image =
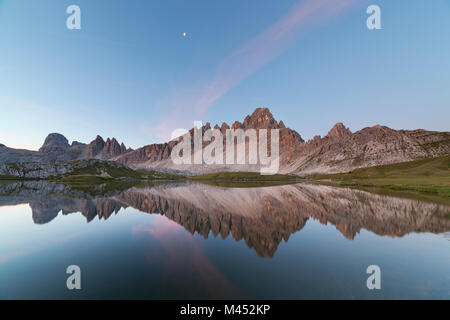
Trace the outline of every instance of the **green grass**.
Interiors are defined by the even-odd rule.
[[[155,171],[142,169],[136,170],[126,167],[116,167],[112,164],[107,162],[88,162],[86,166],[76,169],[70,173],[46,179],[51,182],[62,183],[74,189],[83,191],[87,193],[96,195],[103,194],[116,190],[124,190],[137,185],[146,185],[153,184],[153,181],[179,181],[186,178],[179,175],[163,173]],[[31,180],[39,180],[37,179],[19,178],[14,176],[6,175],[0,175],[0,182]],[[79,160],[67,162],[70,164],[77,164]],[[16,164],[12,164],[18,168],[20,167]]]
[[[167,180],[179,180],[183,178],[182,176],[161,173],[156,171],[136,170],[126,167],[115,167],[105,162],[100,163],[95,163],[75,170],[69,174],[51,179],[50,181],[62,183],[74,189],[79,190],[92,195],[102,195],[114,191],[125,190],[137,185],[151,181],[158,180],[158,181]]]
[[[95,163],[82,168],[75,169],[74,171],[66,175],[56,178],[56,180],[71,182],[76,182],[97,183],[115,179],[126,180],[179,180],[185,177],[177,175],[142,169],[136,170],[126,167],[115,167],[105,162],[106,163]]]
[[[301,179],[295,176],[281,175],[262,175],[257,172],[223,172],[191,177],[188,178],[180,175],[171,174],[150,170],[140,169],[136,171],[128,168],[114,168],[103,163],[97,164],[76,170],[70,174],[54,180],[63,183],[73,188],[80,189],[87,192],[96,192],[95,185],[107,184],[112,186],[129,181],[134,180],[136,185],[142,182],[155,181],[176,181],[191,180],[217,186],[236,187],[254,187],[280,185],[296,182]],[[101,172],[107,173],[110,177],[100,175]]]
[[[0,180],[17,180],[17,178],[13,176],[9,175],[0,175]]]
[[[294,183],[301,179],[301,178],[295,176],[283,175],[279,174],[273,175],[262,175],[258,172],[219,172],[199,176],[189,177],[189,180],[192,180],[212,185],[228,187],[257,187],[266,186],[281,185],[289,183]]]
[[[336,174],[317,174],[309,176],[308,178],[324,182],[333,182],[343,186],[368,187],[375,187],[388,189],[396,191],[410,191],[436,194],[440,196],[450,197],[450,155],[441,157],[433,158],[401,163],[357,169],[351,172]]]
[[[135,171],[141,176],[141,178],[149,180],[182,180],[186,179],[186,177],[181,175],[172,174],[155,171],[153,170],[139,169]]]
[[[182,179],[185,177],[153,171],[142,170],[134,170],[130,168],[124,167],[117,168],[107,163],[95,163],[95,164],[74,170],[72,173],[53,179],[54,182],[60,182],[76,190],[79,190],[92,195],[103,195],[115,191],[125,190],[138,185],[146,184],[152,184],[152,181],[159,180],[157,181],[178,180]]]
[[[103,173],[105,173],[114,179],[122,178],[141,179],[142,175],[136,171],[126,167],[117,168],[107,163],[95,163],[85,167],[76,169],[71,173],[63,177],[66,179],[71,177],[88,176],[99,176]]]

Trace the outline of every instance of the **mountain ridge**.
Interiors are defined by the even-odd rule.
[[[422,129],[410,130],[397,130],[377,124],[371,127],[367,127],[352,133],[342,122],[337,122],[324,137],[316,136],[308,141],[304,140],[298,132],[285,126],[284,121],[277,121],[268,108],[257,108],[241,122],[236,120],[231,126],[224,122],[220,126],[216,124],[213,128],[220,130],[224,134],[229,129],[278,129],[280,134],[280,173],[302,175],[312,173],[337,173],[365,167],[403,162],[450,154],[450,132],[427,131]],[[106,142],[99,134],[89,145],[74,140],[70,145],[68,139],[58,133],[50,133],[38,151],[19,150],[0,145],[0,162],[59,162],[88,159],[116,161],[134,168],[154,169],[164,171],[171,170],[194,174],[202,174],[223,171],[259,171],[260,167],[256,165],[244,165],[233,167],[225,165],[187,165],[179,168],[171,162],[170,155],[175,145],[181,141],[181,137],[164,143],[150,144],[134,150],[125,146],[115,138],[107,138]],[[209,121],[201,129],[203,133],[211,128]],[[193,137],[194,128],[188,132]]]

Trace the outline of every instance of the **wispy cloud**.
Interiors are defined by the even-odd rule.
[[[198,240],[176,223],[166,218],[159,217],[150,224],[147,223],[133,227],[132,232],[133,236],[137,237],[142,236],[151,236],[153,241],[149,242],[152,244],[152,250],[146,251],[147,262],[155,264],[154,249],[155,245],[159,245],[159,249],[164,251],[163,258],[158,260],[162,263],[164,272],[161,277],[173,280],[177,280],[180,277],[186,278],[186,274],[197,283],[198,288],[205,290],[215,299],[220,299],[226,296],[234,296],[238,298],[244,296],[239,287],[235,286],[214,264],[209,258],[206,252],[199,244]],[[178,268],[183,265],[183,272],[181,275]]]
[[[215,76],[211,83],[204,91],[202,95],[195,105],[196,111],[203,112],[213,105],[217,100],[247,77],[274,59],[287,49],[290,44],[300,35],[308,31],[311,27],[340,12],[356,0],[304,0],[297,3],[288,13],[275,23],[270,26],[263,32],[247,42],[221,62],[218,68]]]
[[[160,143],[166,142],[168,141],[171,134],[174,129],[170,129],[169,124],[166,122],[158,124],[156,127],[150,127],[144,124],[142,124],[139,128],[140,132],[142,133],[151,139]]]
[[[220,62],[212,80],[197,91],[197,96],[192,97],[192,93],[180,103],[169,103],[172,111],[169,116],[164,119],[164,125],[160,124],[156,128],[164,128],[164,136],[169,132],[168,128],[176,129],[181,122],[191,121],[201,118],[205,113],[216,101],[246,78],[276,58],[301,36],[309,31],[312,27],[325,22],[337,15],[357,0],[301,0],[294,5],[285,15],[262,32],[242,45]],[[180,96],[175,99],[180,102]]]

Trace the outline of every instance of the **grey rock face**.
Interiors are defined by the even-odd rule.
[[[168,169],[172,170],[181,171],[188,175],[194,172],[197,174],[207,173],[217,171],[230,171],[226,166],[219,166],[216,168],[209,166],[199,170],[195,165],[187,168],[172,167],[173,163],[171,162],[170,157],[173,147],[183,139],[179,138],[165,143],[149,145],[127,153],[116,158],[117,161],[137,167],[158,168],[158,170]],[[292,129],[286,128],[283,122],[278,123],[268,108],[257,108],[252,114],[247,116],[243,122],[235,121],[231,127],[233,129],[279,129],[280,145],[280,155],[283,162],[291,161],[291,158],[297,155],[300,150],[300,145],[305,142],[298,133]],[[231,128],[228,124],[223,123],[220,127],[217,123],[213,128],[221,130],[223,137],[226,133],[226,130]],[[246,167],[238,170],[245,171],[250,171],[259,170],[259,166],[253,166],[253,168]],[[203,134],[211,128],[211,123],[206,123],[201,129]],[[189,133],[193,142],[194,129],[190,129]],[[223,150],[226,151],[226,143],[224,138],[224,143]],[[204,142],[203,147],[210,143]]]
[[[102,153],[102,158],[111,158],[119,155],[122,154],[122,148],[115,138],[111,139],[108,138],[104,146]]]
[[[105,145],[105,142],[101,136],[97,135],[96,139],[91,142],[88,146],[88,157],[91,158],[95,158],[103,149]]]
[[[67,138],[62,135],[58,133],[52,133],[47,136],[47,137],[44,142],[43,146],[38,151],[42,153],[46,153],[50,152],[56,148],[58,148],[65,149],[70,147]]]
[[[115,138],[109,139],[105,142],[102,137],[99,136],[89,144],[85,144],[74,140],[71,145],[63,135],[56,133],[52,133],[47,136],[43,145],[38,152],[34,151],[24,150],[9,148],[4,145],[0,145],[0,163],[15,162],[19,163],[26,162],[40,162],[47,163],[64,162],[76,160],[91,159],[95,159],[108,160],[132,151],[132,149],[127,149],[124,143],[120,144]]]
[[[73,141],[71,145],[71,147],[80,146],[85,146],[86,144],[76,141]]]
[[[285,173],[303,175],[316,172],[329,173],[346,172],[354,169],[409,161],[446,155],[450,154],[450,132],[437,132],[421,130],[396,130],[383,126],[378,125],[366,128],[353,133],[341,123],[337,123],[324,137],[317,136],[307,142],[294,130],[287,128],[282,121],[277,122],[268,108],[257,108],[252,114],[246,117],[242,123],[237,120],[231,128],[254,129],[280,129],[280,173]],[[185,167],[175,166],[170,158],[173,147],[180,142],[181,138],[164,143],[145,146],[136,150],[128,149],[114,138],[105,140],[99,136],[89,144],[83,144],[75,141],[70,145],[65,137],[54,132],[48,136],[39,152],[13,149],[0,145],[0,162],[41,162],[48,163],[87,159],[113,160],[133,167],[166,170],[182,171],[186,174],[201,174],[222,171],[259,171],[261,166],[247,166],[230,168],[226,166],[195,166]],[[223,135],[230,128],[228,124],[224,123],[213,127],[221,130]],[[212,127],[208,122],[202,129],[203,133]],[[192,128],[188,133],[192,136],[194,131]],[[208,144],[204,141],[203,148]]]
[[[290,167],[286,168],[285,172],[305,174],[316,172],[326,172],[330,173],[345,172],[355,169],[410,161],[427,158],[431,158],[450,154],[450,132],[437,132],[421,130],[396,130],[380,125],[365,128],[352,134],[341,124],[337,124],[328,135],[322,138],[318,136],[302,145],[301,150],[297,155],[295,160]]]
[[[4,145],[0,145],[0,163],[11,162],[26,162],[41,161],[43,154],[39,153],[40,152],[26,150],[16,149],[10,148]]]
[[[36,162],[14,163],[0,163],[0,175],[13,176],[11,177],[22,179],[45,179],[65,175],[71,173],[75,170],[80,168],[84,168],[88,166],[92,166],[99,163],[107,164],[115,168],[124,168],[125,166],[119,163],[99,160],[81,160],[76,162],[54,163]]]

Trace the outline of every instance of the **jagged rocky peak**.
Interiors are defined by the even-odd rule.
[[[264,129],[280,129],[284,127],[284,122],[281,127],[281,125],[279,125],[268,108],[256,108],[254,112],[250,115],[246,117],[242,125],[243,128]]]
[[[89,158],[93,158],[99,154],[103,149],[105,145],[105,142],[101,136],[97,135],[96,139],[92,141],[89,145],[88,150],[88,154]]]
[[[327,137],[334,138],[340,138],[349,136],[353,133],[348,129],[350,128],[345,127],[343,123],[341,122],[339,122],[335,124],[332,129],[328,132]]]
[[[54,149],[55,148],[69,148],[70,146],[68,141],[66,137],[61,134],[57,133],[50,133],[46,138],[43,145],[39,150],[39,152],[46,153]]]
[[[98,135],[95,140],[90,143],[88,147],[88,158],[94,158],[109,159],[123,154],[132,150],[132,149],[126,147],[124,143],[119,144],[116,138],[108,138],[105,142],[102,137]]]
[[[103,157],[112,157],[117,156],[123,153],[121,145],[118,142],[115,138],[109,139],[109,137],[105,143],[103,150]],[[123,148],[124,146],[122,142]]]
[[[217,123],[214,127],[214,129],[219,129],[224,134],[227,129],[281,129],[285,129],[286,127],[283,121],[277,122],[268,108],[256,108],[254,112],[246,117],[242,123],[239,121],[235,121],[230,127],[227,123],[223,122],[220,127]],[[211,129],[211,124],[208,122],[203,126],[203,130]]]
[[[225,135],[227,129],[231,129],[230,128],[227,123],[223,122],[221,126],[220,127],[217,123],[214,127],[214,129],[218,129],[219,130]]]
[[[231,129],[236,130],[234,129],[239,129],[243,127],[241,123],[239,121],[235,121],[232,126]],[[253,127],[252,128],[253,130]]]

